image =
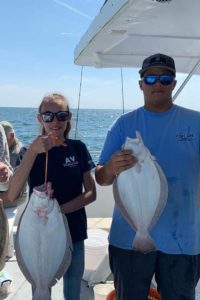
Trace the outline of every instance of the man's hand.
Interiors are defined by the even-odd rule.
[[[115,176],[128,169],[135,165],[137,163],[137,159],[133,154],[131,150],[121,150],[112,155],[111,159],[107,162],[106,167],[113,176]]]
[[[120,174],[121,172],[126,170],[132,167],[136,164],[138,160],[137,159],[134,155],[131,150],[120,150],[113,154],[109,161],[104,165],[97,165],[95,172],[96,181],[101,185],[108,185],[112,184],[116,176]]]

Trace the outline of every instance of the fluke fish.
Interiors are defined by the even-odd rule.
[[[57,200],[51,198],[52,191],[49,183],[35,188],[34,189],[27,206],[20,220],[17,233],[16,244],[16,256],[20,268],[27,280],[32,284],[34,291],[33,300],[50,300],[51,298],[49,289],[64,275],[71,261],[71,257],[72,245],[71,238],[66,217],[61,212]]]
[[[133,249],[145,253],[156,249],[155,248],[154,242],[151,237],[149,231],[159,218],[165,206],[168,195],[168,187],[166,178],[161,168],[144,144],[140,135],[139,132],[136,132],[136,138],[132,139],[127,137],[124,145],[124,149],[128,149],[133,151],[133,155],[137,157],[138,161],[133,167],[120,173],[116,178],[113,184],[114,197],[117,205],[125,218],[136,232],[135,238],[133,242]]]

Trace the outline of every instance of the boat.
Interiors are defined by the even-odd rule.
[[[77,65],[94,67],[99,68],[130,68],[141,67],[142,61],[147,57],[156,53],[164,53],[175,58],[177,72],[188,74],[184,82],[174,96],[174,100],[189,80],[193,74],[200,74],[200,20],[199,18],[200,4],[199,0],[107,0],[85,33],[81,38],[74,51],[74,61]]]
[[[74,51],[74,61],[77,65],[101,68],[139,68],[146,57],[156,53],[163,53],[173,57],[175,60],[177,72],[187,74],[186,78],[173,97],[174,101],[176,98],[194,74],[200,75],[200,17],[199,19],[200,4],[200,0],[106,0],[103,6],[85,33],[81,38]],[[196,291],[196,299],[200,299],[200,283],[197,284]]]
[[[85,33],[81,38],[74,50],[74,63],[78,65],[91,67],[100,68],[139,68],[146,57],[156,53],[164,53],[174,58],[177,72],[187,74],[185,79],[181,85],[173,96],[174,101],[194,74],[200,74],[200,17],[199,19],[200,4],[200,0],[106,0],[103,5],[98,14],[94,19]],[[95,202],[92,206],[88,206],[89,216],[95,216],[95,211],[100,213],[105,204],[110,202],[110,196],[105,196],[101,197],[101,187],[98,187],[98,194],[101,199]],[[111,216],[111,212],[112,204],[106,212],[106,216]],[[102,205],[100,211],[94,209],[99,202]]]
[[[183,84],[182,89],[193,74],[200,74],[200,20],[199,16],[200,6],[200,0],[106,0],[103,6],[96,17],[80,40],[74,51],[74,61],[77,65],[94,67],[99,68],[131,68],[140,67],[144,58],[154,53],[160,52],[173,56],[176,62],[177,72],[189,74]],[[94,218],[100,216],[104,217],[111,216],[112,212],[113,201],[112,190],[110,187],[101,187],[97,184],[98,197],[97,201],[86,207],[88,217]],[[30,293],[28,284],[20,273],[15,260],[13,258],[7,266],[8,271],[18,279],[14,286],[15,294],[8,296],[8,299],[28,299]],[[53,291],[53,297],[58,300],[62,292],[62,287],[60,282]],[[90,290],[88,294],[81,297],[81,299],[93,299],[93,292]],[[200,283],[196,289],[200,293]]]

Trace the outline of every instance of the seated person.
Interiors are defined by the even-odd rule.
[[[23,145],[16,136],[15,131],[11,123],[7,121],[1,121],[0,124],[3,128],[5,133],[8,147],[9,151],[9,162],[12,168],[15,169],[16,165],[19,155],[20,152],[23,147]],[[12,202],[5,202],[4,205],[5,208],[18,206],[26,201],[27,196],[27,192],[23,192],[18,199]],[[10,217],[12,216],[13,212],[8,211],[7,213],[9,213]],[[6,146],[4,142],[4,146],[6,150]],[[0,140],[0,144],[1,146],[1,142]],[[1,191],[2,191],[1,187],[0,190]],[[3,190],[7,190],[7,187],[6,189]],[[1,162],[1,157],[0,160]]]
[[[10,158],[8,145],[6,136],[3,128],[0,123],[0,195],[8,189],[9,180],[13,173],[13,169],[10,163]],[[16,201],[12,202],[6,201],[6,198],[4,198],[4,203],[3,205],[5,209],[5,213],[6,213],[9,225],[9,240],[8,251],[7,256],[11,257],[14,253],[13,248],[14,250],[13,243],[13,235],[12,230],[14,223],[15,216],[17,211],[16,207],[27,199],[28,192],[26,187],[26,189],[21,194]],[[6,293],[7,293],[9,287],[11,282],[10,276],[6,273],[4,269],[0,271],[0,291]]]
[[[9,149],[10,161],[11,166],[14,168],[16,167],[16,162],[18,158],[20,150],[22,149],[23,145],[20,140],[16,137],[16,134],[14,129],[11,123],[7,121],[1,121],[0,123],[4,129],[6,136]]]

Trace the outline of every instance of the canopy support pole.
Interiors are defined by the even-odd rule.
[[[192,76],[198,68],[200,65],[200,59],[199,59],[191,71],[181,85],[174,95],[172,99],[174,101],[186,85]]]
[[[123,73],[122,68],[120,68],[121,72],[121,83],[122,91],[121,89],[122,93],[122,107],[123,115],[125,111],[124,104],[124,92],[123,77]]]
[[[79,118],[80,102],[81,93],[82,87],[82,83],[83,69],[83,65],[81,68],[81,73],[80,82],[79,91],[78,104],[76,117],[76,121],[75,134],[75,139],[77,138],[78,124]]]

